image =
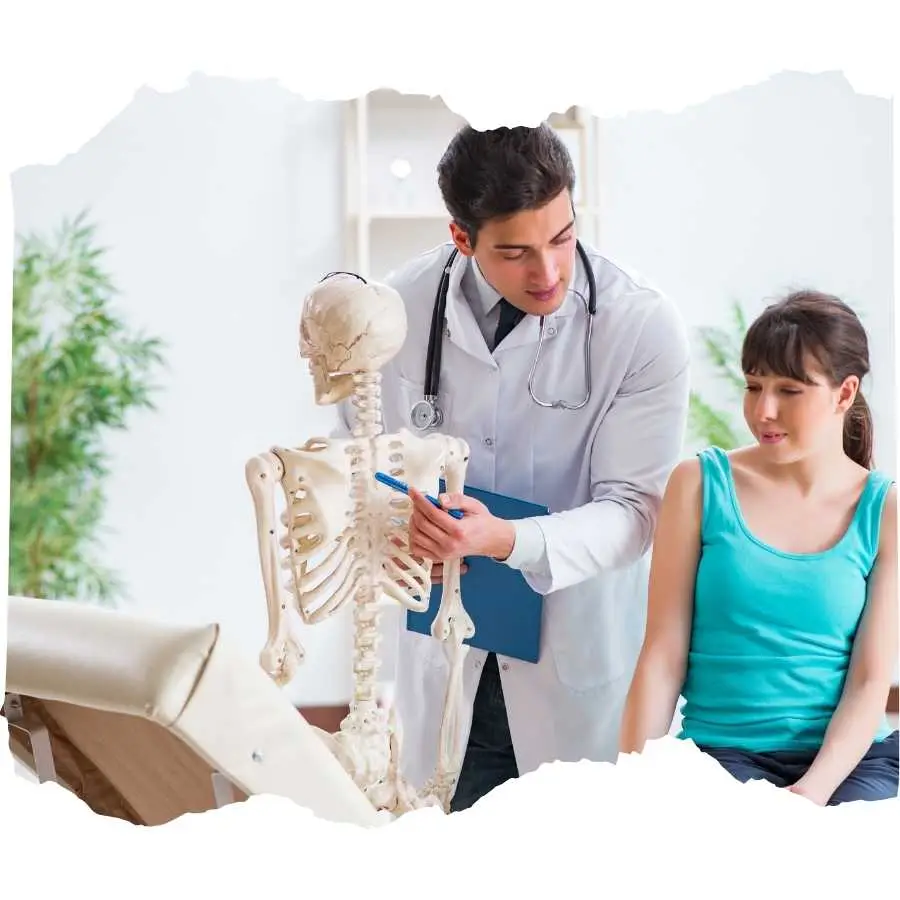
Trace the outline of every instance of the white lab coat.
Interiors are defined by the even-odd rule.
[[[439,397],[444,416],[442,431],[466,439],[471,447],[466,483],[548,506],[552,514],[539,520],[547,543],[547,572],[522,572],[530,584],[545,596],[541,658],[536,664],[498,657],[513,744],[520,775],[554,760],[615,761],[621,713],[644,633],[649,548],[661,496],[671,469],[680,458],[689,397],[689,345],[682,318],[670,300],[587,247],[596,279],[597,305],[590,356],[592,391],[589,403],[578,412],[541,408],[530,399],[526,384],[538,343],[539,319],[528,315],[491,355],[459,283],[468,260],[460,254],[453,266],[448,294]],[[418,788],[434,773],[448,670],[443,648],[435,639],[406,631],[403,614],[398,639],[395,699],[403,731],[402,773]],[[382,396],[385,430],[412,429],[409,410],[423,396],[429,328],[441,270],[452,249],[449,242],[416,258],[385,279],[404,297],[409,330],[403,349],[383,371]],[[544,345],[534,385],[538,398],[580,401],[585,392],[584,353],[586,314],[580,298],[571,289],[559,311],[546,319]],[[463,748],[467,741],[473,701],[485,652],[471,647],[465,664]],[[587,298],[588,284],[578,256],[572,285]],[[343,435],[354,412],[345,402],[339,408]]]

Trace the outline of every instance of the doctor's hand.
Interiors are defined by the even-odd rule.
[[[432,564],[431,575],[431,580],[432,584],[442,584],[443,580],[443,562],[435,562]],[[464,575],[468,570],[468,566],[463,560],[460,565],[460,575]]]
[[[467,556],[487,556],[502,560],[507,558],[512,551],[515,540],[515,530],[512,522],[494,516],[481,502],[462,494],[445,494],[438,497],[444,509],[437,509],[419,492],[412,488],[408,491],[414,507],[409,520],[409,536],[410,548],[415,555],[428,558],[438,563]],[[455,519],[446,509],[459,509],[463,514],[463,519]]]

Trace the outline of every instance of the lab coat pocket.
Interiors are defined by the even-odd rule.
[[[594,690],[618,678],[626,668],[621,636],[619,632],[615,606],[582,590],[575,595],[550,597],[545,601],[549,606],[546,622],[548,647],[552,655],[557,676],[562,684],[571,691],[584,692]]]

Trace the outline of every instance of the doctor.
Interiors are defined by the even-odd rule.
[[[495,518],[471,498],[449,498],[467,514],[460,522],[415,496],[411,527],[414,552],[437,560],[487,554],[517,569],[546,598],[540,662],[533,664],[470,649],[464,676],[466,754],[452,809],[465,809],[497,785],[554,760],[616,761],[620,717],[643,635],[648,556],[661,497],[669,474],[680,457],[689,395],[687,332],[673,302],[578,241],[573,207],[574,169],[566,148],[548,125],[481,132],[465,126],[451,142],[438,166],[439,187],[451,218],[451,241],[414,258],[386,279],[404,298],[409,332],[403,349],[383,371],[383,413],[386,430],[435,428],[467,440],[471,447],[467,482],[549,507],[551,515],[515,522]],[[403,773],[418,787],[433,773],[448,670],[441,644],[407,630],[401,616],[395,700],[403,727]],[[433,312],[445,287],[445,310]],[[346,431],[347,405],[338,408]]]

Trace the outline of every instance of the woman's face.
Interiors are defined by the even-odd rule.
[[[844,416],[851,405],[858,389],[859,381],[855,376],[850,376],[837,386],[832,385],[815,360],[809,359],[805,368],[812,384],[776,375],[746,375],[746,388],[743,409],[745,421],[752,434],[761,447],[769,450],[779,462],[793,461],[828,448],[829,443],[837,440],[842,442]]]

